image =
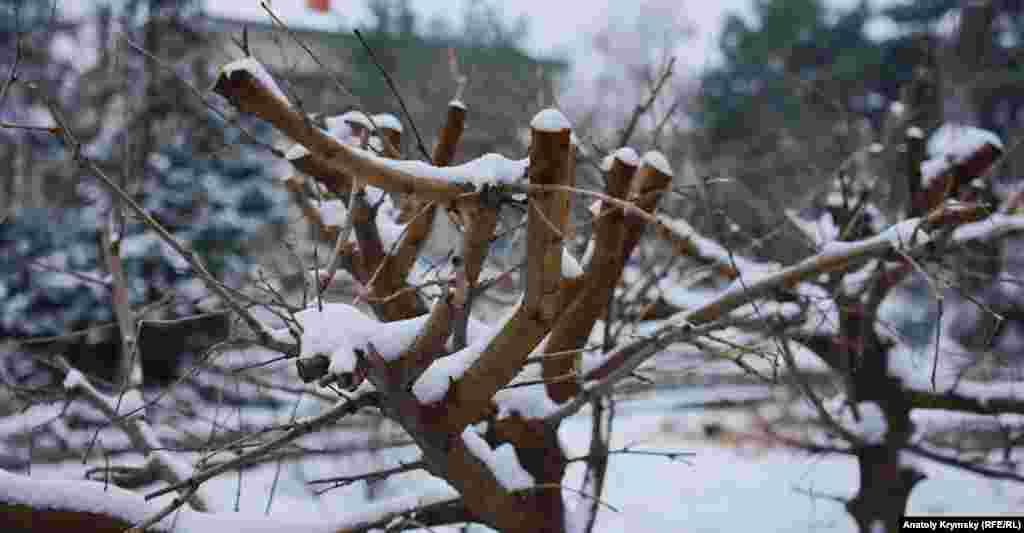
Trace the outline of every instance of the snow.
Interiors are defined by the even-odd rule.
[[[291,105],[285,94],[280,88],[276,82],[263,65],[253,57],[248,57],[226,64],[221,70],[222,74],[230,78],[232,73],[239,71],[246,71],[256,80],[258,84],[269,91],[277,98],[287,105]]]
[[[520,490],[534,486],[535,480],[519,463],[512,445],[507,443],[501,445],[497,448],[492,450],[485,440],[471,427],[467,427],[462,434],[462,439],[471,453],[487,465],[502,486],[509,490]]]
[[[199,513],[185,507],[170,514],[156,525],[152,530],[179,533],[215,533],[227,531],[244,531],[252,533],[278,533],[282,531],[302,531],[312,533],[330,533],[357,528],[366,523],[398,516],[416,508],[455,499],[458,495],[449,488],[387,499],[362,505],[354,512],[321,514],[288,512],[284,515],[243,512]],[[0,469],[0,501],[25,505],[38,509],[54,509],[83,512],[117,517],[126,522],[137,524],[160,511],[164,504],[157,501],[147,501],[140,495],[109,484],[88,481],[44,480],[14,475]]]
[[[578,278],[583,276],[584,272],[579,263],[569,252],[567,249],[563,248],[562,262],[561,265],[562,276],[565,278]]]
[[[383,323],[378,322],[354,307],[340,303],[324,303],[322,311],[315,305],[295,314],[295,319],[303,328],[301,337],[302,357],[324,354],[332,359],[329,370],[332,374],[351,373],[356,367],[355,349],[366,351],[371,342],[385,360],[390,361],[395,359],[410,346],[426,322],[427,315],[405,320]],[[284,339],[291,339],[287,330],[274,330],[274,336]]]
[[[993,238],[1006,233],[1024,231],[1024,215],[1007,215],[1000,213],[996,213],[985,219],[975,222],[962,225],[955,229],[952,236],[953,240],[957,242],[964,242],[972,240]]]
[[[465,110],[467,109],[466,105],[462,101],[457,99],[452,99],[448,104],[449,107],[453,107]]]
[[[889,107],[889,112],[898,117],[903,115],[906,109],[906,105],[899,101],[892,101]]]
[[[665,156],[659,151],[655,151],[651,150],[644,154],[643,161],[657,170],[661,173],[668,176],[674,176],[671,166]]]
[[[398,161],[380,158],[363,151],[364,156],[372,158],[377,162],[396,170],[410,174],[453,183],[467,183],[472,184],[479,188],[485,185],[510,184],[518,181],[525,177],[529,163],[529,159],[513,160],[496,153],[489,153],[461,165],[449,167],[437,167],[418,161]]]
[[[386,113],[379,114],[372,115],[372,123],[376,125],[378,129],[387,129],[399,132],[399,133],[403,132],[403,127],[401,121],[392,114]]]
[[[990,131],[974,127],[951,123],[946,123],[932,134],[927,144],[928,155],[933,158],[940,157],[953,159],[957,163],[962,162],[987,144],[1003,151],[1004,146],[999,136]]]
[[[930,187],[934,179],[943,175],[949,168],[949,164],[947,160],[936,158],[924,160],[919,167],[922,175],[922,187],[926,189]]]
[[[887,422],[880,407],[875,402],[860,402],[857,406],[860,416],[860,422],[856,420],[845,396],[840,394],[827,401],[824,406],[830,413],[834,421],[869,444],[882,444],[888,429]]]
[[[434,361],[413,385],[412,392],[421,403],[429,404],[441,401],[447,393],[451,382],[460,379],[466,371],[470,368],[505,325],[515,314],[522,302],[522,296],[520,296],[518,303],[512,306],[505,316],[493,325],[476,324],[471,319],[468,334],[470,338],[468,347]]]
[[[921,163],[922,183],[927,188],[933,180],[947,171],[951,166],[965,162],[986,145],[990,145],[1002,151],[1004,147],[1000,138],[993,132],[978,128],[951,123],[946,123],[933,133],[927,143],[927,150],[929,159]],[[923,138],[923,133],[918,129],[917,133]],[[909,129],[908,136],[912,136]]]
[[[195,471],[192,465],[183,460],[179,454],[162,450],[155,450],[149,453],[149,459],[172,472],[175,480],[182,481],[191,478]]]
[[[295,144],[285,153],[285,157],[288,161],[292,161],[306,157],[310,153],[306,147],[300,144]]]
[[[63,408],[58,402],[50,404],[36,404],[21,412],[0,418],[0,439],[5,439],[19,435],[23,436],[44,425],[55,420],[62,414]]]
[[[715,262],[720,265],[735,266],[743,276],[758,273],[762,274],[778,270],[781,266],[776,263],[760,263],[738,255],[730,254],[728,250],[714,240],[706,238],[697,233],[684,219],[676,219],[665,216],[658,216],[659,221],[679,238],[690,242],[696,250],[697,257],[703,260]]]
[[[368,145],[370,149],[376,152],[382,152],[384,148],[383,143],[380,137],[376,136],[371,136],[368,141]]]
[[[329,227],[339,227],[343,225],[347,217],[347,208],[342,200],[327,200],[321,202],[317,207],[321,217],[322,222]]]
[[[358,110],[352,110],[337,116],[330,117],[324,120],[329,131],[333,132],[339,129],[347,123],[357,124],[367,129],[372,129],[372,127],[369,116],[363,112]]]
[[[912,126],[907,129],[905,135],[909,138],[923,139],[925,137],[924,132],[921,128],[916,126]]]
[[[616,159],[629,166],[636,167],[640,165],[640,157],[634,149],[630,147],[621,147],[610,155],[615,159]],[[647,154],[656,153],[658,152],[650,152]]]
[[[912,218],[893,225],[879,235],[877,237],[887,239],[894,250],[899,250],[907,248],[914,244],[922,244],[931,239],[927,232],[918,229],[921,225],[922,219],[918,218]],[[864,243],[867,241],[859,241],[859,243]]]
[[[488,338],[473,342],[463,349],[434,361],[413,385],[412,392],[421,403],[426,404],[436,403],[442,400],[447,392],[451,382],[459,379],[479,358],[491,340],[489,335]]]
[[[559,111],[553,108],[548,108],[537,113],[531,121],[530,125],[534,130],[546,132],[554,132],[571,129],[571,126],[567,118]]]

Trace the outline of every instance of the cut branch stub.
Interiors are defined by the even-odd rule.
[[[669,186],[673,177],[672,170],[662,153],[655,151],[650,151],[644,155],[643,164],[634,177],[629,198],[631,202],[647,213],[653,212],[662,194]],[[624,247],[624,256],[628,258],[639,241],[646,226],[644,219],[634,214],[627,212],[625,216],[626,232]]]
[[[556,317],[558,306],[558,287],[561,275],[564,222],[568,205],[568,191],[544,191],[531,196],[527,222],[526,284],[524,302],[525,308],[541,312],[541,321],[547,321]],[[571,182],[569,157],[570,153],[570,133],[568,121],[557,110],[550,109],[540,112],[532,123],[532,137],[528,177],[531,184],[569,186]]]
[[[564,206],[561,195],[569,191],[544,191],[533,193],[527,223],[527,284],[524,300],[479,357],[449,389],[441,409],[444,413],[443,423],[449,433],[460,433],[466,425],[477,420],[489,410],[493,395],[512,380],[521,370],[531,352],[550,330],[559,310],[559,282],[561,278],[562,249],[561,230],[554,226],[555,221],[562,220],[559,210]],[[549,109],[538,114],[532,123],[533,134],[528,175],[532,183],[563,185],[569,182],[568,169],[570,134],[568,122],[560,112]]]
[[[445,124],[440,130],[438,143],[435,147],[432,156],[433,164],[437,166],[447,166],[451,164],[454,159],[458,143],[463,133],[464,129],[466,113],[466,109],[460,105],[452,105],[458,103],[453,101],[453,103],[449,105]]]
[[[626,251],[624,245],[626,233],[625,219],[623,210],[604,202],[599,218],[595,223],[594,252],[580,290],[572,299],[551,333],[545,346],[545,354],[554,354],[583,348],[587,342],[594,324],[604,313],[624,267]],[[542,364],[542,373],[548,395],[557,403],[564,403],[580,391],[577,382],[573,380],[556,379],[576,371],[579,366],[580,354],[569,356],[558,356],[545,358]],[[607,192],[610,197],[623,198],[629,189],[630,180],[636,172],[637,159],[630,149],[620,157],[617,153],[607,177]],[[642,220],[633,220],[632,224],[643,224]]]

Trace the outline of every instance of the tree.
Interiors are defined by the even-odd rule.
[[[979,178],[1004,149],[998,137],[977,130],[962,131],[966,142],[936,143],[926,182],[921,180],[924,138],[909,130],[902,184],[913,191],[901,221],[886,225],[861,189],[842,177],[830,183],[838,200],[814,222],[815,251],[791,264],[772,263],[730,247],[728,238],[696,232],[688,222],[657,210],[669,190],[674,170],[662,153],[620,147],[606,157],[600,189],[577,187],[571,124],[557,109],[547,108],[532,116],[527,159],[485,154],[462,165],[450,165],[469,110],[460,101],[449,102],[444,126],[428,161],[402,160],[397,149],[404,129],[395,117],[345,114],[317,126],[287,95],[257,59],[247,55],[222,67],[212,88],[237,112],[263,120],[295,143],[284,156],[299,172],[287,183],[309,224],[335,245],[328,261],[312,264],[297,303],[272,282],[262,282],[260,298],[220,282],[190,246],[180,242],[90,155],[80,154],[73,129],[55,104],[50,110],[55,126],[42,132],[60,139],[113,200],[177,253],[195,276],[219,301],[219,313],[239,323],[230,338],[191,366],[189,394],[172,386],[144,396],[145,358],[131,357],[142,344],[131,332],[167,324],[149,323],[125,296],[130,280],[118,247],[104,247],[112,288],[111,308],[120,328],[120,381],[106,385],[75,368],[60,354],[34,352],[48,369],[39,382],[16,382],[3,373],[10,394],[29,409],[9,415],[1,429],[29,441],[22,449],[35,455],[34,438],[62,443],[75,434],[64,411],[103,419],[145,460],[140,466],[100,460],[89,476],[128,488],[163,483],[146,497],[177,493],[166,505],[150,504],[139,495],[94,484],[49,482],[0,473],[0,524],[10,529],[91,520],[93,530],[152,529],[161,519],[199,528],[226,525],[243,530],[251,519],[211,510],[210,487],[214,480],[261,463],[340,454],[372,410],[394,423],[415,448],[413,459],[383,471],[316,480],[337,485],[417,471],[435,482],[433,489],[383,501],[367,510],[326,519],[259,517],[261,527],[345,531],[481,523],[504,532],[592,530],[604,481],[603,469],[613,451],[598,422],[588,455],[569,458],[558,439],[558,427],[589,405],[599,422],[605,403],[645,363],[672,347],[685,349],[664,355],[695,360],[714,354],[766,380],[787,379],[813,409],[785,411],[755,437],[819,453],[845,454],[859,461],[860,485],[845,506],[861,531],[897,531],[910,493],[923,477],[911,456],[952,464],[981,475],[1022,480],[1015,465],[995,464],[989,454],[970,462],[941,442],[917,440],[914,411],[937,409],[969,415],[1021,414],[1024,405],[1011,386],[981,383],[936,343],[943,370],[927,381],[907,371],[904,351],[886,328],[881,305],[900,298],[896,288],[909,274],[952,257],[968,243],[1001,239],[1024,228],[1021,215],[996,213],[961,193],[959,182]],[[643,334],[609,343],[609,331],[632,317],[594,329],[611,304],[621,305],[629,292],[616,289],[648,227],[695,270],[706,274],[703,282],[677,288],[702,293]],[[503,319],[486,325],[472,316],[482,294],[504,275],[485,268],[502,209],[526,210],[522,296]],[[581,263],[566,250],[572,201],[598,199],[588,251]],[[224,424],[217,410],[252,402],[293,406],[287,421]],[[586,504],[568,505],[562,479],[570,461],[587,461]],[[454,240],[457,251],[430,279],[414,259]],[[169,435],[154,431],[162,402],[170,394],[179,431]],[[349,280],[364,306],[329,300],[325,288]],[[807,356],[827,368],[831,380],[819,387],[806,378]],[[761,374],[744,354],[773,361],[785,373]],[[320,412],[299,418],[302,397],[322,400]],[[1018,445],[1008,430],[1005,439],[982,444],[1012,452]],[[632,271],[644,283],[661,281],[660,266],[649,275]],[[88,456],[93,445],[74,440],[68,446]],[[9,358],[28,365],[23,345]],[[460,230],[438,235],[449,219]]]

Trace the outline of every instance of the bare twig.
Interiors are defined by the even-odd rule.
[[[229,308],[241,317],[257,336],[260,344],[270,349],[294,356],[298,356],[299,350],[297,345],[276,339],[249,311],[242,307],[209,271],[195,252],[181,243],[126,192],[110,178],[97,164],[82,153],[82,146],[68,126],[54,103],[46,99],[49,108],[53,117],[58,124],[62,139],[71,148],[78,163],[88,169],[104,184],[111,194],[126,206],[148,227],[185,259],[211,292],[220,297]]]
[[[389,74],[376,57],[372,49],[366,41],[358,29],[352,30],[364,47],[371,59],[381,72],[387,84],[399,103],[402,110],[410,124],[412,130],[417,140],[417,146],[426,161],[432,161],[431,155],[427,149],[402,97]]]

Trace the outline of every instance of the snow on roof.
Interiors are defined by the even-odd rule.
[[[506,443],[492,450],[485,440],[471,427],[467,427],[462,434],[462,439],[471,453],[487,465],[497,479],[506,489],[513,490],[525,489],[535,485],[535,479],[522,466],[517,459],[514,447],[510,444]]]
[[[390,129],[399,132],[403,132],[403,128],[402,124],[398,118],[392,114],[386,113],[382,113],[380,114],[376,114],[372,116],[372,122],[380,129]]]
[[[531,121],[530,125],[534,130],[548,132],[555,132],[572,128],[568,120],[559,110],[552,108],[548,108],[537,113]]]
[[[674,176],[671,166],[665,156],[659,151],[652,150],[644,154],[643,161],[663,174],[670,176]]]
[[[460,109],[465,110],[467,109],[466,105],[460,100],[456,99],[452,99],[448,104],[449,107],[455,107]]]
[[[295,314],[295,318],[303,329],[301,337],[302,356],[322,354],[331,358],[330,372],[334,374],[350,373],[355,369],[356,363],[355,349],[365,350],[371,342],[385,360],[394,360],[412,344],[426,322],[426,315],[410,319],[384,323],[378,322],[352,306],[340,303],[324,303],[321,311],[316,305]],[[289,337],[286,331],[276,329],[275,336]]]
[[[251,56],[231,62],[221,68],[221,72],[226,76],[230,78],[231,74],[237,71],[246,71],[256,80],[258,84],[268,90],[276,97],[286,104],[290,106],[289,100],[273,78],[261,63]]]

